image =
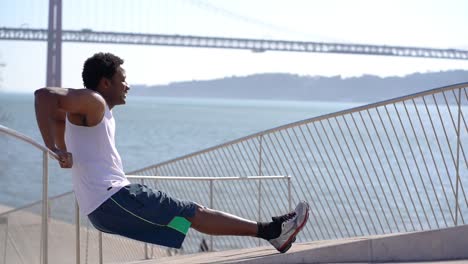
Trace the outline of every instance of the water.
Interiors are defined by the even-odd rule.
[[[114,115],[116,119],[116,144],[123,160],[125,171],[130,171],[171,159],[277,126],[356,106],[352,104],[342,103],[247,100],[158,98],[154,97],[135,97],[129,96],[127,105],[114,108]],[[27,144],[0,134],[0,179],[3,187],[0,193],[0,204],[17,207],[39,200],[42,186],[42,160],[41,153]],[[42,143],[35,119],[33,94],[10,94],[0,93],[0,124],[15,130]],[[55,162],[50,161],[50,195],[56,195],[72,190],[70,171],[60,169]]]

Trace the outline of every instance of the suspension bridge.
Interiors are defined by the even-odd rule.
[[[62,0],[49,0],[48,21],[48,28],[32,28],[27,23],[19,27],[0,27],[0,40],[27,41],[48,41],[47,62],[47,86],[61,86],[61,52],[62,42],[99,43],[116,44],[149,45],[201,48],[236,49],[250,50],[254,52],[278,51],[289,52],[303,52],[326,53],[409,57],[462,60],[468,60],[468,51],[460,49],[447,49],[423,47],[382,45],[361,44],[330,42],[316,42],[300,40],[290,40],[244,37],[229,37],[186,34],[163,34],[131,32],[120,32],[113,30],[95,30],[91,28],[77,29],[62,29]],[[239,20],[246,23],[278,30],[278,26],[273,25],[230,12],[202,1],[193,2],[199,7],[211,10],[222,16]]]

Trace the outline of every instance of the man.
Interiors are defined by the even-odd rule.
[[[126,74],[122,66],[123,60],[111,53],[97,53],[84,63],[82,76],[85,89],[43,88],[35,91],[35,101],[36,117],[41,134],[46,146],[59,156],[59,163],[62,168],[72,168],[73,187],[81,212],[86,215],[98,230],[168,247],[180,248],[190,226],[200,232],[212,235],[227,235],[250,236],[266,239],[279,251],[284,253],[290,248],[297,234],[307,222],[309,206],[304,202],[300,202],[294,211],[285,215],[272,218],[272,222],[255,222],[223,212],[210,209],[192,202],[175,199],[160,191],[154,191],[144,185],[130,183],[125,176],[121,159],[115,147],[115,121],[111,110],[114,106],[124,104],[130,88],[126,81]]]

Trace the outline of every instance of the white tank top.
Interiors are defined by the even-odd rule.
[[[68,152],[72,153],[73,161],[72,171],[73,189],[82,214],[87,215],[91,213],[105,201],[124,186],[130,184],[125,175],[120,156],[115,146],[115,120],[106,103],[105,113],[100,123],[92,127],[79,126],[72,124],[66,117],[65,141]]]

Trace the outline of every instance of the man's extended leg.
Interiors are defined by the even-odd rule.
[[[212,235],[225,235],[254,236],[268,240],[276,249],[282,253],[286,252],[291,246],[294,241],[297,234],[304,226],[307,223],[309,207],[306,202],[300,202],[293,212],[280,216],[272,218],[272,222],[255,222],[245,219],[223,212],[200,206],[197,206],[195,215],[188,219],[192,224],[193,228],[200,232]]]
[[[220,211],[215,210],[211,209],[201,206],[197,206],[197,208],[194,217],[188,218],[188,219],[192,224],[192,228],[193,228],[200,232],[211,235],[226,235],[249,236],[257,236],[258,230],[257,223],[243,218]]]

